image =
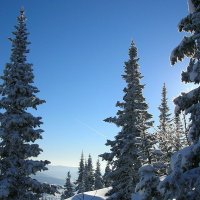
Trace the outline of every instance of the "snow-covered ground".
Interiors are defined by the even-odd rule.
[[[78,194],[70,198],[65,199],[67,200],[105,200],[108,198],[104,195],[109,191],[110,188],[103,188],[103,189],[92,191],[86,192],[83,194]],[[63,192],[64,191],[62,187],[61,187],[57,190],[61,193],[59,194],[54,195],[56,196],[50,195],[45,195],[44,194],[43,199],[48,200],[59,200],[61,199],[61,195]]]
[[[105,200],[108,198],[104,195],[109,191],[110,188],[103,188],[103,189],[87,192],[86,192],[83,194],[78,194],[70,198],[66,199],[67,200]]]

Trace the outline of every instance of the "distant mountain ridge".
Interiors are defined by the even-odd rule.
[[[64,185],[68,170],[71,174],[72,179],[71,177],[72,182],[75,181],[78,175],[78,169],[77,167],[61,166],[48,165],[48,170],[40,172],[39,172],[34,176],[32,177],[34,178],[41,182],[46,182],[50,184],[63,185]]]
[[[38,174],[32,177],[38,180],[40,182],[45,183],[58,185],[63,186],[65,184],[65,180],[63,179],[61,179],[49,176],[45,174],[41,173]]]

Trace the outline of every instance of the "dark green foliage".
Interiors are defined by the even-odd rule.
[[[107,175],[112,181],[112,188],[108,194],[110,199],[119,200],[130,200],[135,187],[138,180],[138,171],[144,158],[144,153],[142,149],[142,145],[144,144],[144,138],[141,136],[144,132],[146,136],[146,132],[151,125],[152,127],[151,115],[147,112],[148,107],[143,96],[142,91],[145,86],[140,83],[140,79],[142,78],[139,68],[137,54],[137,50],[134,43],[132,41],[129,51],[129,60],[125,62],[123,79],[126,81],[126,86],[123,91],[124,93],[123,102],[117,102],[116,106],[120,108],[117,113],[115,117],[106,118],[105,122],[113,123],[117,126],[121,128],[121,130],[115,137],[114,141],[108,140],[106,145],[110,147],[110,153],[105,153],[100,156],[107,161],[109,161],[112,166],[112,172]]]
[[[42,134],[43,130],[39,128],[42,123],[41,121],[41,117],[35,117],[26,110],[32,108],[36,110],[37,106],[45,102],[44,100],[40,100],[36,95],[39,91],[37,87],[33,86],[34,78],[32,67],[32,64],[27,63],[26,55],[29,51],[27,45],[31,43],[27,41],[28,32],[26,26],[26,18],[24,14],[24,10],[22,9],[18,18],[18,23],[15,27],[11,41],[12,45],[10,60],[10,62],[6,64],[3,74],[1,77],[2,81],[2,85],[0,87],[0,93],[1,97],[0,102],[0,108],[3,112],[0,116],[0,172],[0,178],[0,200],[30,200],[39,199],[43,193],[55,194],[56,188],[47,184],[43,184],[30,177],[38,171],[47,170],[46,165],[50,163],[49,161],[41,161],[33,160],[32,157],[36,157],[43,151],[39,147],[39,145],[35,143],[38,139],[42,139]]]
[[[110,167],[110,165],[108,161],[105,169],[105,172],[103,176],[103,179],[105,187],[110,187],[112,185],[112,181],[110,177],[110,174],[112,171]]]
[[[64,186],[65,189],[62,195],[61,194],[61,199],[65,199],[71,197],[75,195],[74,190],[74,186],[71,182],[71,175],[69,171],[67,174],[66,182]]]
[[[76,185],[76,189],[78,193],[82,193],[86,191],[85,188],[85,172],[84,157],[83,153],[82,151],[81,158],[79,165],[78,178],[75,183]]]
[[[98,158],[96,165],[96,167],[94,175],[94,188],[95,190],[102,189],[104,187],[103,180],[101,172],[99,159]]]
[[[91,155],[89,155],[87,165],[85,167],[85,191],[93,191],[94,189],[94,171],[92,163],[92,159]]]
[[[177,116],[182,112],[187,115],[189,115],[190,124],[189,125],[188,137],[190,145],[180,150],[172,156],[171,172],[160,185],[160,190],[163,194],[163,200],[170,200],[174,199],[179,200],[183,200],[187,199],[194,200],[200,199],[200,170],[199,166],[200,160],[200,125],[200,87],[196,86],[198,87],[186,93],[182,91],[181,95],[174,99],[174,102],[176,106],[175,111]],[[181,20],[179,24],[179,31],[185,31],[189,33],[173,51],[171,56],[171,60],[172,66],[179,60],[181,60],[185,57],[189,57],[190,61],[186,71],[182,72],[182,81],[186,83],[190,83],[199,84],[200,80],[200,0],[191,0],[195,8],[188,16]]]

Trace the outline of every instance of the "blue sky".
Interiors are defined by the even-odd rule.
[[[173,109],[172,99],[178,95],[185,87],[181,82],[180,74],[185,65],[181,63],[174,67],[170,66],[169,57],[172,50],[180,41],[184,34],[177,32],[177,24],[188,13],[186,0],[169,0],[165,1],[157,0],[152,1],[130,0],[62,0],[53,1],[45,0],[41,1],[37,0],[0,0],[0,73],[2,73],[5,63],[9,61],[10,51],[10,43],[7,38],[11,36],[20,7],[24,6],[26,12],[28,29],[30,33],[29,39],[31,43],[28,61],[33,64],[35,77],[35,84],[40,90],[39,97],[48,102],[40,106],[35,114],[43,117],[44,140],[38,142],[44,151],[40,158],[49,160],[55,165],[77,166],[80,158],[81,151],[83,150],[86,158],[90,152],[95,162],[97,155],[103,153],[108,150],[105,146],[106,139],[112,139],[117,133],[118,129],[113,125],[103,122],[104,119],[110,116],[114,116],[116,112],[115,103],[122,99],[124,83],[121,77],[123,70],[123,64],[128,58],[128,50],[131,40],[135,41],[138,51],[139,62],[143,78],[142,83],[146,84],[144,95],[149,105],[149,112],[154,115],[154,119],[157,123],[159,113],[157,108],[160,103],[162,85],[165,81],[168,91],[168,96],[171,109]]]

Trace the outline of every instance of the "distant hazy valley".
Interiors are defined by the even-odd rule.
[[[63,185],[64,185],[68,170],[69,171],[70,171],[72,177],[72,181],[76,181],[75,180],[77,177],[78,173],[78,169],[77,167],[59,166],[49,165],[47,171],[39,172],[34,176],[32,176],[38,180],[38,181],[42,182],[46,182],[50,184]]]

